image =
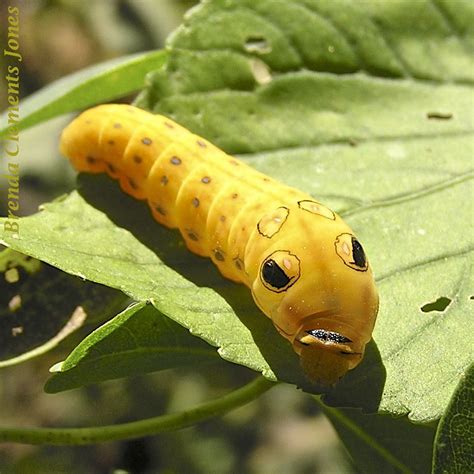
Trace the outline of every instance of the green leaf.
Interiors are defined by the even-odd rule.
[[[336,409],[327,407],[321,404],[324,412],[330,420],[358,468],[360,472],[374,473],[378,472],[389,473],[425,473],[430,472],[432,448],[435,431],[435,427],[429,425],[415,424],[409,421],[406,417],[396,418],[386,415],[368,415],[354,409]]]
[[[188,331],[161,314],[151,305],[140,303],[130,307],[96,330],[81,343],[60,366],[57,373],[48,381],[45,387],[47,392],[53,393],[106,380],[183,366],[200,365],[219,360],[216,351],[199,339],[191,336]]]
[[[16,111],[7,109],[0,117],[0,124],[7,124],[0,129],[0,137],[6,136],[10,126],[17,126],[19,130],[22,130],[60,115],[93,105],[102,102],[119,98],[141,88],[144,84],[144,77],[150,71],[158,69],[166,62],[166,51],[157,51],[131,55],[107,61],[90,67],[60,79],[21,102],[20,110]]]
[[[376,274],[381,296],[380,314],[368,353],[361,366],[350,373],[325,398],[325,402],[408,416],[411,420],[430,421],[442,416],[456,384],[470,362],[470,344],[465,335],[473,332],[473,322],[468,317],[473,293],[470,269],[473,254],[472,209],[472,143],[474,132],[472,108],[474,76],[472,2],[464,1],[372,2],[303,0],[213,0],[196,7],[170,41],[167,66],[154,74],[136,103],[172,117],[232,153],[244,153],[243,159],[260,170],[308,192],[343,214],[364,244]],[[42,214],[20,220],[20,239],[4,234],[4,242],[70,272],[120,289],[139,301],[151,299],[156,308],[216,347],[225,359],[254,368],[269,377],[304,385],[296,356],[252,302],[247,289],[223,280],[209,262],[186,252],[176,232],[163,229],[151,220],[145,205],[127,198],[106,178],[91,177],[81,180],[86,203],[76,194],[46,207]],[[427,312],[440,297],[451,302],[444,309]],[[92,207],[105,211],[109,219]]]
[[[470,271],[473,258],[472,199],[474,116],[471,109],[474,98],[474,8],[471,1],[368,2],[303,0],[293,1],[209,1],[196,11],[170,41],[171,55],[165,68],[155,73],[137,103],[170,116],[232,153],[245,153],[244,158],[258,169],[310,193],[340,212],[361,238],[375,271],[381,295],[380,313],[365,374],[359,377],[347,377],[324,399],[327,403],[378,409],[421,422],[440,418],[458,379],[470,362],[470,342],[462,335],[473,332],[473,320],[467,317],[474,291]],[[451,303],[442,311],[425,312],[426,306],[443,298]],[[359,387],[365,376],[365,385],[372,387],[369,395]]]
[[[80,186],[86,202],[77,192],[46,205],[41,213],[19,220],[20,229],[19,238],[6,237],[3,242],[33,256],[37,255],[49,263],[77,276],[119,289],[137,301],[151,301],[158,310],[191,330],[193,334],[220,348],[219,353],[223,358],[249,367],[262,372],[268,377],[286,380],[302,385],[306,383],[295,354],[289,345],[276,333],[271,323],[256,307],[247,289],[222,278],[210,261],[191,254],[186,249],[179,234],[158,225],[152,218],[146,206],[123,194],[115,184],[105,176],[80,175]]]
[[[432,472],[435,474],[448,474],[474,472],[474,455],[473,451],[474,441],[474,366],[472,364],[461,379],[454,393],[447,410],[440,421],[436,435]]]
[[[109,316],[125,304],[125,296],[119,292],[90,282],[85,282],[46,264],[7,248],[0,253],[0,321],[0,368],[24,362],[41,355],[57,346],[60,342],[84,325],[91,325]]]

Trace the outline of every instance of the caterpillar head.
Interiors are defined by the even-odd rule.
[[[298,201],[298,206],[280,207],[266,214],[259,222],[257,230],[260,236],[253,250],[256,254],[255,265],[251,273],[253,278],[252,293],[256,302],[265,314],[271,318],[278,331],[291,342],[295,350],[300,356],[304,371],[311,380],[327,385],[334,383],[362,360],[365,346],[371,337],[378,309],[378,297],[373,278],[363,247],[343,220],[327,208],[314,201]]]

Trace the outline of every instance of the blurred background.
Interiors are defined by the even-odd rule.
[[[136,440],[81,447],[40,447],[6,444],[0,445],[0,473],[120,473],[352,473],[354,469],[337,436],[312,399],[292,386],[279,385],[257,400],[219,419],[177,432]],[[20,7],[22,68],[21,96],[25,97],[58,79],[92,64],[131,53],[162,48],[168,34],[179,25],[185,12],[198,2],[187,0],[101,0],[84,2],[79,0],[14,0],[0,3],[1,36],[4,41],[8,5]],[[256,374],[242,367],[223,362],[203,369],[198,373],[184,370],[166,371],[134,378],[107,382],[96,386],[49,396],[42,391],[50,366],[64,358],[77,341],[73,338],[36,360],[0,370],[0,424],[11,426],[95,426],[129,421],[185,409],[225,393],[251,380]],[[21,133],[21,203],[23,216],[36,212],[38,205],[74,188],[74,172],[57,151],[59,133],[71,117],[62,117]],[[4,190],[0,190],[0,215],[6,215]],[[6,108],[6,91],[3,86],[0,90],[1,111]],[[4,71],[4,57],[0,55],[0,67]]]

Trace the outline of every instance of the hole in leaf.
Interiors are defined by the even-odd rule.
[[[445,311],[447,307],[448,307],[452,300],[450,298],[444,297],[439,297],[436,301],[428,303],[424,305],[420,308],[422,312],[426,313],[436,311],[441,312]]]
[[[453,114],[449,112],[445,112],[433,111],[431,112],[427,112],[426,116],[427,116],[428,119],[443,120],[448,120],[453,118]]]
[[[251,71],[253,75],[256,82],[261,85],[267,84],[272,81],[272,77],[271,72],[267,65],[262,61],[253,57],[249,62]]]
[[[246,52],[251,53],[263,54],[267,54],[271,52],[272,48],[269,42],[263,37],[259,36],[253,37],[248,37],[244,44],[244,48]]]

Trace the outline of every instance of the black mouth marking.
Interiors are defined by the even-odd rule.
[[[327,342],[327,341],[337,343],[349,343],[353,341],[350,339],[336,332],[327,331],[322,329],[314,329],[305,332],[320,340]]]

